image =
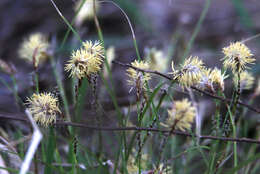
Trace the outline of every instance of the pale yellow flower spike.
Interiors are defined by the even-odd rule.
[[[76,20],[76,25],[79,26],[85,21],[83,20],[93,19],[94,15],[94,11],[93,6],[94,0],[86,0],[76,17],[75,22]],[[79,9],[82,2],[82,0],[78,0],[74,8],[75,13],[78,9]],[[94,1],[96,2],[95,6],[96,8],[97,13],[98,11],[100,6],[98,2],[98,0]]]
[[[83,43],[83,47],[86,51],[92,55],[93,55],[93,57],[101,59],[102,58],[104,58],[104,48],[99,41],[95,41],[94,43],[90,41],[86,41],[84,42]]]
[[[70,76],[77,77],[75,78],[82,79],[83,77],[90,76],[91,74],[95,74],[97,73],[101,70],[101,66],[103,62],[104,53],[103,48],[100,44],[100,43],[96,41],[93,45],[91,41],[87,41],[83,43],[83,47],[77,50],[72,52],[71,58],[65,66],[65,70],[70,72]]]
[[[255,58],[253,58],[253,55],[249,49],[246,45],[240,42],[234,42],[236,43],[232,43],[227,47],[223,48],[223,52],[225,55],[224,59],[223,57],[224,62],[223,63],[225,68],[231,68],[233,73],[238,72],[240,72],[246,69],[247,68],[247,64],[252,64],[255,60]]]
[[[109,46],[111,47],[107,48],[106,53],[107,56],[106,56],[109,68],[111,69],[112,65],[112,62],[115,58],[115,48],[113,46]],[[108,70],[106,66],[104,66],[104,77],[108,77]]]
[[[80,79],[86,76],[88,64],[88,60],[90,59],[91,55],[89,53],[82,49],[78,49],[80,50],[73,51],[71,57],[71,59],[67,62],[69,63],[65,65],[65,69],[66,71],[70,71],[70,76],[74,77],[78,77],[76,78]]]
[[[137,165],[136,160],[134,156],[135,155],[130,154],[129,157],[127,164],[127,170],[129,174],[137,174],[139,170],[138,163]],[[148,155],[146,154],[141,154],[141,167],[142,169],[146,169],[147,167]],[[132,151],[135,153],[135,150]]]
[[[25,40],[24,40],[20,47],[18,51],[19,56],[29,62],[33,63],[33,56],[35,56],[35,62],[34,66],[36,67],[43,62],[48,58],[48,52],[49,44],[46,38],[43,34],[39,33],[36,33],[31,35]]]
[[[168,61],[166,57],[163,52],[164,51],[158,50],[155,48],[150,48],[152,49],[147,49],[146,52],[145,57],[147,61],[149,61],[151,71],[152,70],[162,72],[166,72],[168,67]]]
[[[190,129],[193,122],[194,118],[196,114],[196,108],[186,99],[184,99],[180,101],[175,101],[174,100],[172,109],[168,110],[168,114],[169,116],[166,122],[166,124],[170,127],[174,124],[175,124],[175,128],[179,129],[182,131],[184,131],[186,129]]]
[[[204,64],[197,56],[195,57],[190,56],[188,59],[186,59],[178,72],[177,79],[182,86],[184,87],[188,87],[198,83],[200,80],[202,76],[202,70],[204,70],[205,69]]]
[[[127,75],[129,78],[128,82],[129,84],[130,85],[135,87],[137,82],[140,81],[141,86],[140,87],[144,88],[145,83],[143,82],[148,81],[151,79],[151,75],[148,73],[144,73],[136,70],[132,68],[128,68],[126,71],[127,71]],[[147,62],[143,61],[138,62],[136,59],[135,61],[130,64],[133,66],[141,69],[148,70],[149,68],[149,64]]]
[[[217,69],[219,68],[214,68],[213,70],[209,68],[209,69],[202,70],[202,75],[200,80],[198,84],[196,85],[200,88],[204,90],[206,90],[214,93],[218,90],[224,91],[224,79],[228,78],[227,77],[226,75],[225,77],[225,73],[221,73],[221,70]]]
[[[210,79],[210,75],[212,70],[210,69],[206,69],[201,72],[201,77],[197,85],[195,85],[204,90],[207,90],[214,91],[211,80]]]
[[[61,113],[61,112],[58,106],[58,99],[55,97],[50,93],[42,93],[38,94],[34,94],[29,98],[27,99],[28,109],[32,115],[35,121],[36,122],[45,127],[47,127],[50,125],[51,125],[56,122],[56,116]]]
[[[225,71],[223,74],[220,69],[216,68],[214,68],[211,72],[209,76],[209,78],[213,86],[213,88],[216,92],[219,88],[222,91],[224,91],[224,81],[228,76],[229,75],[225,75]]]
[[[240,89],[243,90],[248,90],[252,88],[254,83],[255,78],[254,77],[252,74],[246,71],[243,71],[240,75]],[[235,85],[237,86],[238,80],[237,76],[235,75],[233,79]]]

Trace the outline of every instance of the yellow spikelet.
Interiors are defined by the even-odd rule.
[[[238,72],[240,72],[246,69],[247,68],[247,64],[252,64],[255,60],[255,58],[253,58],[253,55],[248,47],[244,44],[240,42],[234,42],[236,43],[232,43],[227,47],[223,48],[223,52],[225,56],[222,60],[224,60],[224,62],[223,63],[225,68],[231,68],[231,69],[233,73]]]
[[[20,57],[23,59],[24,59],[29,62],[34,63],[35,68],[36,67],[43,62],[48,58],[48,52],[49,44],[46,38],[43,34],[39,33],[36,33],[31,35],[25,40],[24,40],[20,47],[18,52]],[[35,60],[33,60],[33,57],[35,57]]]
[[[55,97],[50,93],[41,93],[39,94],[34,94],[29,98],[27,100],[28,109],[31,113],[35,121],[36,122],[45,127],[47,127],[52,124],[56,122],[56,116],[61,113],[61,112],[58,106],[58,99]]]
[[[184,99],[180,101],[174,101],[173,104],[172,108],[169,110],[168,109],[168,114],[169,116],[166,122],[166,123],[170,128],[173,124],[175,127],[175,128],[179,129],[182,131],[184,131],[186,129],[190,129],[193,122],[194,118],[196,114],[196,108],[186,99]]]
[[[129,78],[128,82],[129,84],[130,85],[136,87],[137,83],[139,83],[141,88],[144,88],[144,83],[145,81],[149,81],[151,79],[151,75],[148,73],[144,73],[136,70],[132,68],[129,68],[125,71],[127,71],[127,75]],[[148,70],[149,68],[149,64],[147,62],[143,61],[138,62],[136,59],[135,61],[130,64],[133,66],[141,69]]]

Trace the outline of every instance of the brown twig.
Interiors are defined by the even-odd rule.
[[[61,121],[59,121],[55,123],[55,126],[70,126],[83,128],[95,130],[100,131],[144,131],[157,132],[170,134],[171,130],[159,129],[155,128],[137,127],[109,127],[95,126],[91,126],[80,123],[67,122]],[[198,138],[203,139],[208,139],[215,140],[228,141],[241,143],[243,142],[247,143],[251,143],[260,144],[260,141],[258,140],[246,138],[233,138],[225,137],[211,136],[203,135]],[[14,120],[18,121],[29,122],[27,118],[26,120],[26,117],[22,118],[18,118],[13,116],[10,116],[10,114],[5,114],[1,113],[0,116],[1,119],[7,119]],[[173,130],[175,131],[172,131],[172,135],[176,135],[188,137],[195,137],[197,136],[186,132],[177,131]]]
[[[132,68],[139,71],[149,73],[158,75],[162,77],[163,77],[168,80],[173,81],[173,79],[168,75],[163,73],[157,72],[159,71],[146,70],[132,66],[133,65],[123,63],[121,62],[116,61],[112,61],[112,63],[120,65],[126,67]],[[231,103],[232,101],[231,99],[227,99],[222,97],[217,96],[213,94],[202,90],[194,86],[191,86],[190,88],[209,97],[219,100],[225,103]],[[238,104],[242,106],[246,107],[252,111],[253,111],[260,114],[260,110],[253,107],[245,103],[238,101]]]

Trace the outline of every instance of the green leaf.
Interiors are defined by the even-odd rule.
[[[49,130],[49,135],[47,144],[46,155],[46,165],[44,171],[45,174],[49,174],[52,173],[52,168],[53,170],[52,163],[54,161],[54,157],[56,144],[56,139],[54,134],[54,130],[53,127],[50,127]]]

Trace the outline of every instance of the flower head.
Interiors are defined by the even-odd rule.
[[[24,40],[20,47],[18,52],[20,57],[34,64],[35,67],[38,67],[39,64],[45,61],[48,57],[48,52],[49,44],[46,38],[43,34],[39,33],[35,33],[35,34],[30,35],[28,39]]]
[[[61,113],[61,112],[58,106],[58,99],[55,97],[50,93],[41,93],[39,94],[34,94],[29,98],[27,99],[28,109],[31,113],[35,121],[41,125],[46,127],[56,122],[56,115]]]
[[[216,92],[219,88],[222,91],[224,91],[224,80],[229,76],[224,74],[226,73],[224,71],[222,74],[221,70],[217,69],[219,68],[215,68],[211,71],[210,76],[210,80],[212,83],[213,88]]]
[[[147,49],[146,52],[145,56],[147,60],[148,60],[150,65],[150,69],[153,70],[161,72],[166,72],[167,70],[168,65],[168,61],[163,52],[164,51],[158,50],[155,48],[150,48],[152,49]]]
[[[90,54],[94,57],[97,58],[101,59],[104,58],[104,48],[101,43],[102,42],[96,41],[94,43],[91,41],[86,41],[84,42],[83,43],[83,48]]]
[[[179,83],[184,87],[188,87],[198,83],[200,80],[202,76],[202,70],[204,70],[205,69],[204,64],[198,57],[194,57],[190,56],[189,58],[184,61],[183,66],[182,64],[179,70],[175,70],[173,63],[172,65],[172,69],[175,81],[176,80],[178,80]]]
[[[216,92],[219,88],[222,91],[224,91],[224,79],[228,77],[224,75],[226,74],[225,73],[221,73],[221,71],[217,68],[212,69],[214,70],[210,69],[206,69],[202,71],[202,75],[200,80],[198,84],[196,85],[200,88],[204,90],[207,90],[211,92]]]
[[[103,47],[97,42],[96,41],[93,45],[91,41],[88,41],[83,43],[83,47],[77,50],[72,52],[71,58],[65,66],[65,70],[70,72],[70,76],[76,77],[80,79],[84,77],[92,75],[90,74],[95,74],[99,72],[101,68],[101,63],[102,65],[104,55],[103,54]]]
[[[144,84],[145,84],[144,82],[149,80],[151,79],[151,75],[148,73],[144,73],[136,70],[132,68],[129,68],[125,71],[127,71],[127,75],[129,78],[128,82],[129,84],[129,85],[133,86],[137,87],[135,86],[141,86],[139,87],[144,88]],[[147,62],[143,61],[138,62],[136,59],[135,61],[130,64],[133,66],[141,69],[148,70],[149,68],[149,64]]]
[[[166,124],[170,127],[174,125],[175,127],[176,128],[182,130],[180,131],[184,131],[186,129],[190,129],[193,121],[196,114],[196,109],[187,99],[183,99],[183,100],[174,102],[172,107],[169,111],[168,109],[168,114],[169,116],[166,122]]]
[[[86,0],[80,10],[76,17],[76,23],[79,27],[83,22],[84,20],[88,19],[92,19],[94,16],[94,11],[93,6],[94,0]],[[75,13],[78,9],[79,9],[82,2],[82,0],[78,0],[74,8]],[[99,4],[97,0],[94,2],[96,2],[95,7],[97,12],[99,9]]]
[[[212,83],[210,78],[211,70],[212,69],[206,69],[201,72],[201,77],[197,84],[198,87],[204,90],[208,90],[213,91]]]
[[[254,83],[255,78],[254,77],[252,74],[246,71],[244,71],[240,73],[240,89],[243,90],[247,90],[251,89]],[[236,74],[233,79],[235,85],[237,86],[238,82],[238,77]]]
[[[225,55],[224,59],[223,57],[224,62],[223,63],[225,68],[231,68],[233,73],[236,72],[240,72],[247,68],[247,64],[252,64],[255,60],[253,57],[253,55],[249,49],[246,45],[240,42],[234,42],[236,43],[232,43],[227,47],[223,48],[223,52]]]

